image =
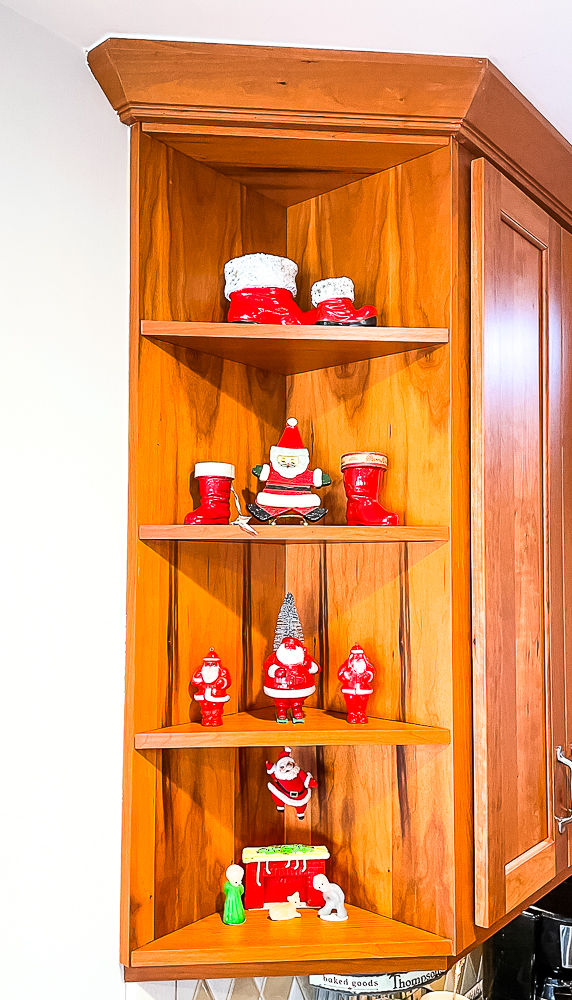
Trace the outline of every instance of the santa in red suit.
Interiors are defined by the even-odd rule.
[[[292,709],[292,723],[304,722],[303,704],[305,698],[315,693],[315,676],[320,670],[319,665],[311,658],[302,641],[286,635],[281,641],[276,650],[271,653],[264,663],[265,676],[264,683],[264,692],[273,699],[276,707],[277,722],[288,723],[288,708]]]
[[[331,484],[331,478],[319,468],[313,470],[309,469],[309,450],[305,448],[295,418],[290,418],[278,444],[270,448],[270,462],[251,470],[265,486],[257,495],[256,503],[246,505],[249,512],[262,521],[268,521],[282,515],[291,514],[299,514],[305,521],[316,522],[327,513],[327,508],[321,507],[319,498],[311,489]]]
[[[374,668],[360,645],[356,644],[351,649],[347,660],[343,663],[338,672],[338,677],[342,684],[342,690],[348,711],[347,722],[351,724],[368,724],[368,719],[366,713],[368,699],[373,692]]]
[[[302,820],[313,788],[317,787],[317,783],[311,774],[302,770],[294,761],[289,747],[285,747],[276,762],[266,762],[267,772],[271,779],[267,785],[278,812],[284,812],[285,804],[295,808],[298,819]]]
[[[231,698],[226,692],[231,685],[231,678],[227,669],[223,666],[213,647],[211,647],[208,656],[204,658],[201,668],[192,676],[191,684],[199,689],[194,695],[194,700],[198,702],[200,706],[203,726],[221,726],[224,707],[224,704]]]

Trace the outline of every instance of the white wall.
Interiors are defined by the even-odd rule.
[[[122,711],[124,660],[127,434],[128,238],[128,130],[120,124],[88,70],[81,50],[0,5],[0,426],[7,445],[1,463],[1,658],[4,686],[0,740],[4,757],[2,855],[7,870],[2,882],[2,942],[1,995],[12,1000],[110,1000],[125,996],[118,958]]]

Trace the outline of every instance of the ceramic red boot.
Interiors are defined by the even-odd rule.
[[[325,279],[314,283],[311,289],[311,297],[315,315],[313,322],[317,325],[346,325],[377,326],[377,312],[374,306],[367,305],[358,310],[354,308],[355,289],[353,281],[347,277]]]
[[[294,301],[294,297],[297,293],[296,278],[298,267],[295,262],[287,258],[261,253],[255,253],[232,259],[225,264],[225,296],[231,303],[227,319],[230,323],[246,323],[296,325],[307,325],[313,323],[315,310],[304,313]]]
[[[379,453],[366,452],[368,453],[352,453],[343,455],[341,461],[345,492],[348,500],[346,517],[347,525],[396,526],[399,522],[398,515],[387,510],[377,501],[382,475],[387,466],[387,457]]]
[[[235,467],[231,464],[216,462],[202,462],[195,465],[194,475],[199,481],[201,504],[196,510],[186,515],[184,525],[206,525],[229,524],[230,518],[230,495],[232,483],[235,476]]]

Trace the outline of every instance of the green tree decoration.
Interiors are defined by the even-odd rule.
[[[276,652],[284,638],[291,637],[297,639],[304,644],[304,636],[292,592],[287,592],[278,615],[273,647]]]

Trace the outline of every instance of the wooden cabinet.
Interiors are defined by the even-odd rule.
[[[89,64],[132,133],[132,278],[129,580],[126,718],[122,959],[129,979],[443,968],[484,934],[475,925],[497,921],[567,872],[566,836],[554,834],[552,791],[566,810],[565,776],[553,767],[553,738],[566,745],[564,586],[569,577],[569,513],[559,484],[571,480],[572,460],[565,430],[571,405],[568,341],[551,333],[569,323],[572,243],[561,225],[571,219],[563,177],[572,179],[571,158],[521,97],[484,61],[111,40],[91,52]],[[255,538],[235,527],[184,527],[195,461],[232,461],[243,500],[256,488],[250,469],[264,460],[292,414],[297,417],[313,463],[332,474],[324,525],[260,527]],[[348,924],[323,925],[310,910],[282,930],[254,911],[239,929],[220,922],[222,873],[246,846],[287,841],[327,845],[329,876],[347,890]],[[299,262],[299,304],[308,309],[310,283],[325,275],[351,275],[358,300],[377,304],[380,326],[374,329],[244,327],[225,324],[222,271],[226,259],[253,250],[287,255]],[[262,690],[262,669],[285,590],[294,592],[310,650],[323,668],[304,726],[278,727]],[[389,454],[383,501],[400,515],[399,528],[350,528],[344,524],[345,499],[339,469],[341,453],[367,447]],[[276,814],[267,791],[264,761],[286,741],[320,782],[303,822]],[[361,641],[380,671],[367,729],[347,727],[336,671],[354,641]],[[221,731],[203,730],[188,689],[191,672],[213,643],[234,678]],[[498,142],[498,108],[523,122],[532,144],[544,142],[558,168],[555,185],[541,157],[522,154],[519,180],[560,219],[558,223],[481,159],[483,153],[516,175],[520,144]],[[474,159],[475,318],[471,359],[471,163]],[[473,828],[472,584],[474,588],[476,821]],[[474,545],[471,569],[471,379],[473,406]],[[506,342],[497,315],[510,316]]]
[[[473,613],[474,630],[476,922],[488,927],[568,866],[567,829],[560,833],[553,817],[565,815],[567,770],[555,759],[555,748],[566,747],[566,689],[564,671],[562,584],[563,537],[562,432],[561,227],[484,159],[473,162],[473,336],[472,369],[473,425]]]

